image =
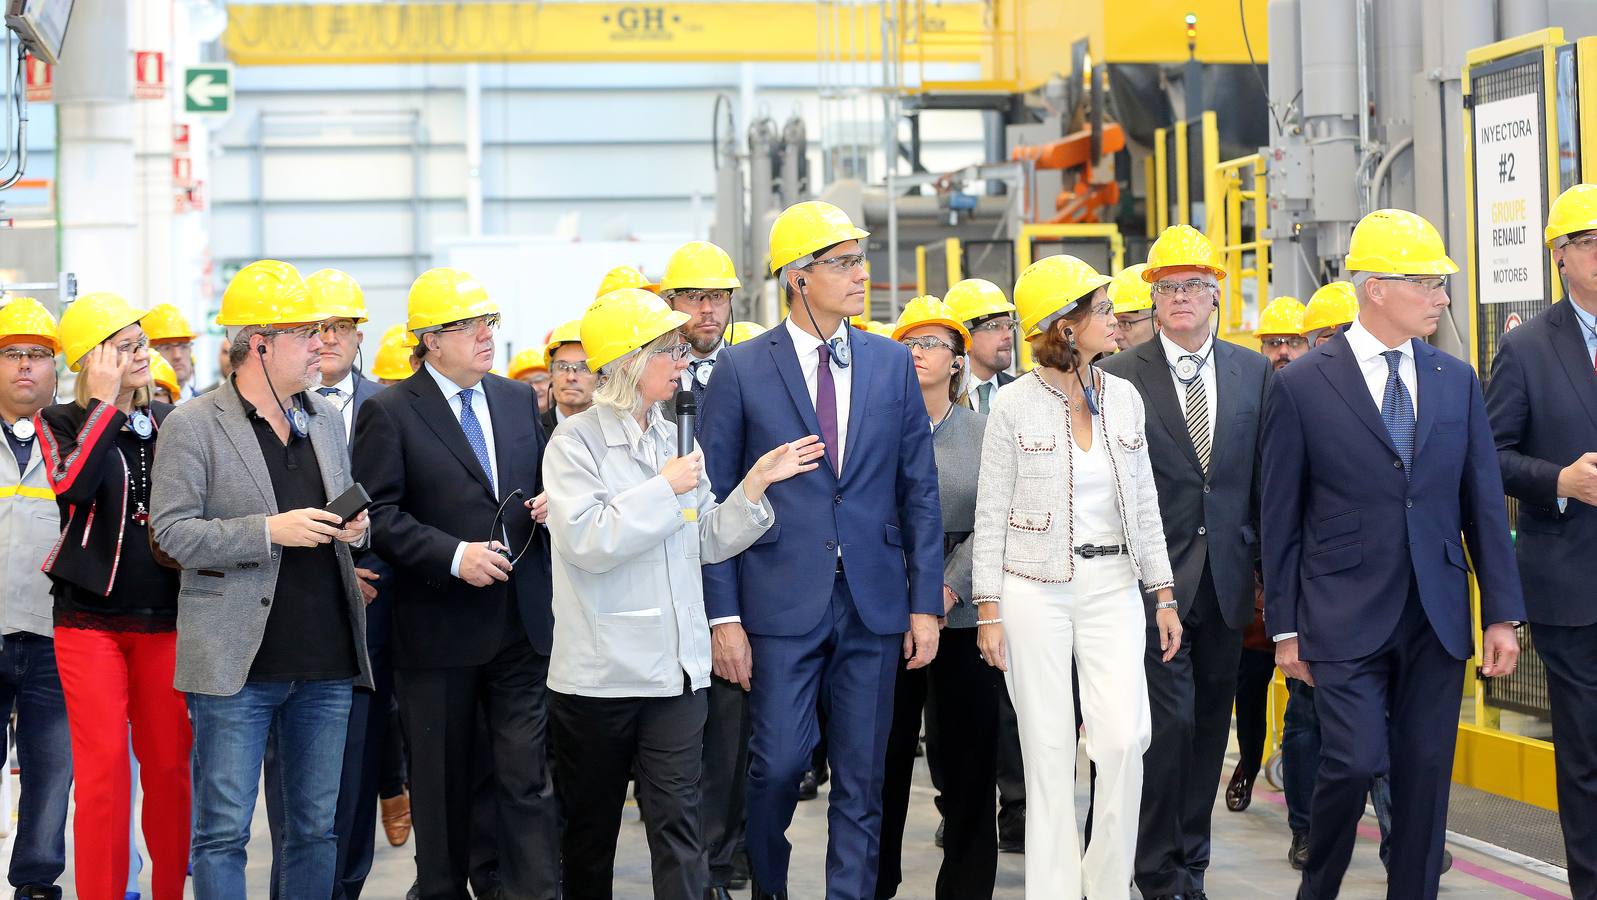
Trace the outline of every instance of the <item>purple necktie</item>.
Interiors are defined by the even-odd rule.
[[[838,463],[838,437],[837,404],[834,378],[830,366],[831,347],[823,342],[818,349],[819,361],[815,407],[823,441],[826,447],[826,453],[834,468],[834,473],[840,474],[840,467]]]

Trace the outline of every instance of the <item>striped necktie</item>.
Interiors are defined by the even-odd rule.
[[[1209,470],[1212,445],[1212,438],[1203,381],[1201,374],[1186,386],[1185,402],[1186,408],[1186,423],[1193,446],[1199,460],[1202,471],[1207,474]]]

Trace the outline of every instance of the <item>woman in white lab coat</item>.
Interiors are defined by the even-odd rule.
[[[602,377],[591,409],[567,419],[553,433],[542,463],[553,551],[554,640],[548,681],[558,789],[565,821],[562,843],[564,896],[570,900],[611,897],[614,853],[628,781],[636,773],[637,795],[650,846],[655,897],[701,900],[709,881],[699,828],[701,751],[711,670],[710,635],[703,604],[700,565],[724,561],[750,546],[775,520],[764,493],[768,485],[814,469],[825,449],[813,435],[779,446],[760,459],[723,505],[716,505],[699,451],[677,456],[675,426],[665,419],[660,406],[677,392],[688,351],[677,329],[689,319],[646,290],[622,289],[599,297],[583,316],[581,332],[589,363]]]

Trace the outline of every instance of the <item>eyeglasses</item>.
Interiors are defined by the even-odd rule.
[[[277,328],[263,329],[261,333],[266,336],[271,337],[286,335],[304,339],[319,338],[325,329],[324,323],[311,323],[291,328]]]
[[[682,290],[674,291],[669,298],[670,303],[675,304],[680,303],[691,306],[699,306],[707,304],[713,306],[725,306],[730,304],[732,297],[732,292],[728,290],[717,289],[713,290]]]
[[[927,351],[937,349],[945,349],[951,352],[957,352],[953,345],[942,339],[930,335],[926,336],[910,337],[899,340],[902,345],[913,350]]]
[[[1157,296],[1173,297],[1179,295],[1198,297],[1214,289],[1214,285],[1204,279],[1194,278],[1182,281],[1171,281],[1165,280],[1154,282],[1151,287],[1153,293]]]
[[[685,359],[688,355],[691,349],[691,345],[685,342],[681,342],[671,347],[653,351],[653,355],[669,355],[673,362],[679,361]]]
[[[1372,276],[1372,280],[1407,282],[1429,292],[1447,290],[1449,279],[1447,275],[1417,276],[1391,275],[1393,276]]]
[[[1586,250],[1597,248],[1597,232],[1588,232],[1568,239],[1563,246],[1567,248]]]
[[[1011,316],[995,316],[969,328],[970,332],[1001,331],[1013,330],[1015,323]]]
[[[1101,318],[1114,316],[1114,311],[1112,302],[1104,301],[1092,307],[1091,311],[1093,315]]]
[[[344,338],[356,333],[358,326],[353,320],[345,319],[338,319],[323,323],[323,333],[330,333],[337,338]]]
[[[15,347],[8,347],[0,351],[0,358],[11,364],[19,365],[24,362],[37,363],[43,363],[53,359],[54,352],[44,349],[23,349]]]
[[[479,329],[484,327],[491,331],[497,330],[501,322],[501,316],[498,312],[485,315],[448,324],[438,329],[438,333],[457,332],[475,332]]]
[[[576,375],[590,374],[591,371],[587,363],[585,362],[556,362],[552,364],[551,369],[555,375],[567,374]]]
[[[1142,316],[1132,316],[1128,315],[1122,318],[1117,315],[1118,322],[1122,325],[1133,325],[1148,321],[1154,318],[1154,314],[1150,313]]]
[[[150,342],[147,337],[141,337],[136,339],[125,341],[113,346],[120,353],[135,353],[148,347]]]
[[[1307,339],[1301,336],[1274,336],[1261,339],[1261,345],[1267,348],[1276,349],[1284,347],[1299,348],[1307,347],[1308,343]]]
[[[846,272],[863,265],[866,259],[866,255],[862,253],[849,254],[816,260],[803,268],[807,269],[823,265],[839,273]]]

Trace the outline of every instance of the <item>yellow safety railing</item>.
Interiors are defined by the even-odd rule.
[[[1261,305],[1269,299],[1270,259],[1270,240],[1261,236],[1269,222],[1265,159],[1258,153],[1223,161],[1218,160],[1218,130],[1214,112],[1204,112],[1202,121],[1205,162],[1206,233],[1222,255],[1228,276],[1222,286],[1220,333],[1223,339],[1256,347],[1242,282],[1249,278],[1254,279],[1254,299]],[[1243,241],[1243,225],[1251,218],[1254,239]],[[1251,266],[1245,259],[1251,254]]]
[[[938,241],[916,246],[915,250],[916,280],[916,295],[924,295],[929,293],[927,274],[930,255],[941,249],[945,274],[944,283],[944,290],[963,279],[962,268],[962,245],[960,239],[952,237]]]
[[[1023,224],[1015,240],[1016,272],[1021,272],[1033,262],[1033,239],[1053,241],[1106,241],[1110,252],[1110,273],[1118,273],[1124,266],[1125,243],[1118,226],[1111,223],[1084,223],[1046,224]],[[1018,369],[1028,371],[1034,366],[1029,342],[1023,340],[1018,343]]]

